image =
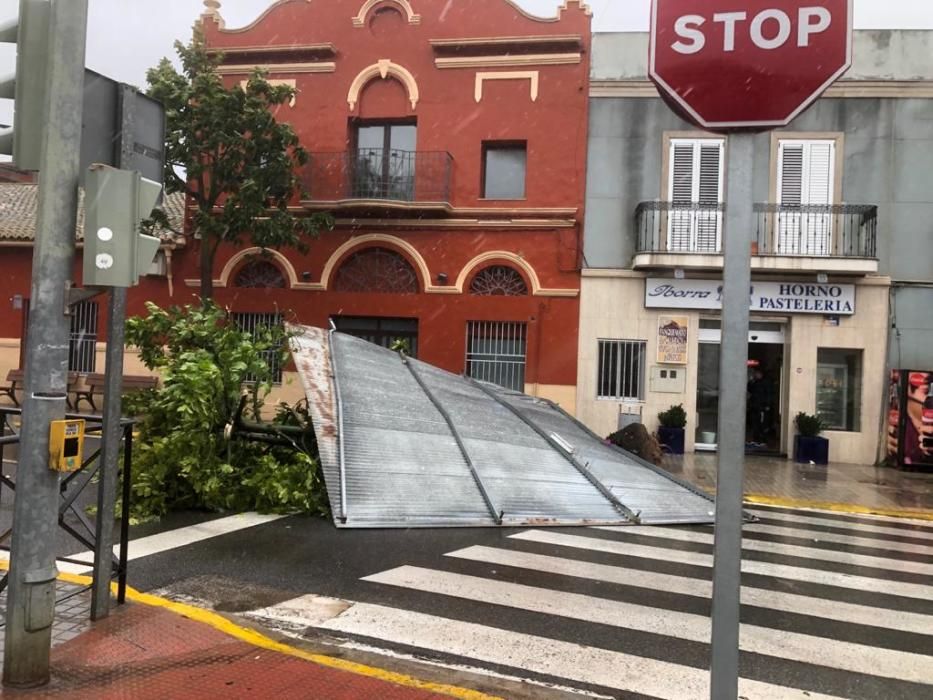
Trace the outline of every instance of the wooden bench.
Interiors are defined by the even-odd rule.
[[[98,411],[94,398],[96,396],[103,396],[105,388],[105,374],[89,374],[84,377],[85,389],[75,389],[75,399],[74,406],[77,411],[81,401],[87,402],[94,412]],[[130,392],[156,388],[158,384],[158,377],[152,376],[127,376],[122,377],[122,394],[130,393]]]
[[[6,378],[7,385],[0,386],[0,395],[4,395],[10,398],[15,406],[19,408],[20,404],[15,391],[22,391],[24,382],[24,371],[21,369],[10,369]]]

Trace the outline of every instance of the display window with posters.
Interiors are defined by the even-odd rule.
[[[933,372],[923,371],[893,370],[889,386],[889,409],[887,429],[887,449],[889,461],[899,466],[907,468],[933,468]]]

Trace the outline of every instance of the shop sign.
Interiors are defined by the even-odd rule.
[[[823,284],[806,282],[766,281],[754,281],[750,290],[750,309],[754,312],[771,312],[834,315],[853,315],[855,311],[855,284]],[[696,280],[657,278],[647,278],[645,308],[667,308],[717,310],[722,308],[722,298],[723,282],[718,280]]]
[[[689,319],[685,317],[661,316],[659,320],[657,362],[663,364],[673,364],[686,365],[688,358],[688,329]]]

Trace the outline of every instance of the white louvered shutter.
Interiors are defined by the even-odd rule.
[[[701,142],[699,146],[699,156],[698,201],[701,206],[696,217],[695,251],[701,253],[717,253],[720,249],[721,215],[717,208],[722,199],[722,177],[723,141]]]
[[[782,209],[777,221],[777,250],[779,254],[796,255],[828,255],[831,251],[831,239],[832,217],[829,211],[809,211],[807,207],[833,204],[835,145],[832,141],[788,141],[780,143],[778,196]]]
[[[695,188],[694,166],[695,160],[694,153],[696,145],[692,142],[676,141],[671,143],[671,186],[670,199],[673,205],[669,220],[668,250],[674,252],[690,252],[693,224],[692,208]]]
[[[670,170],[671,174],[670,199],[672,206],[668,227],[668,250],[674,252],[716,253],[720,250],[722,219],[718,206],[722,200],[724,141],[705,139],[701,140],[673,140],[670,149],[671,157]]]

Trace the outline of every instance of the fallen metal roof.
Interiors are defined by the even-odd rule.
[[[607,444],[553,403],[453,374],[348,335],[305,326],[289,326],[293,355],[307,394],[334,519],[339,528],[394,527],[574,525],[644,523],[711,523],[715,514],[711,497],[629,453]]]

